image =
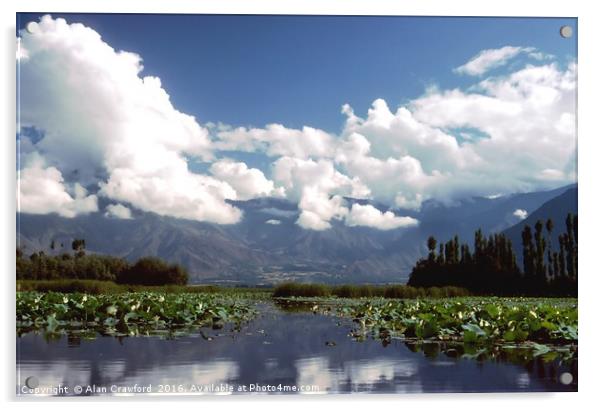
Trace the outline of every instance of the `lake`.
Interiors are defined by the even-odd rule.
[[[17,394],[86,395],[172,394],[307,393],[311,394],[360,392],[375,393],[463,392],[536,392],[577,390],[577,360],[564,364],[556,360],[546,362],[515,351],[512,355],[501,354],[489,359],[467,358],[467,353],[435,343],[411,344],[394,338],[388,345],[371,338],[359,341],[349,335],[354,323],[334,316],[318,315],[305,311],[282,309],[269,302],[258,304],[261,314],[239,330],[203,328],[194,333],[171,339],[155,337],[125,337],[99,336],[92,340],[83,340],[73,335],[63,335],[53,340],[33,332],[17,337]]]

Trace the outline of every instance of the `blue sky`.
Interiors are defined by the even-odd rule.
[[[295,128],[307,125],[335,133],[340,132],[344,119],[340,112],[341,106],[347,102],[359,113],[364,113],[375,98],[384,98],[393,108],[421,95],[428,86],[435,84],[444,89],[469,86],[473,79],[452,72],[453,68],[462,65],[481,50],[509,45],[531,47],[558,56],[560,61],[576,56],[576,37],[565,39],[558,35],[559,27],[568,23],[576,29],[576,18],[495,18],[288,16],[159,15],[79,14],[52,14],[54,17],[63,17],[69,22],[80,22],[94,29],[114,48],[139,53],[143,58],[144,74],[160,77],[174,104],[181,111],[195,115],[202,122],[222,122],[226,124],[261,127],[274,121]],[[37,20],[42,14],[18,14],[18,28],[22,29],[28,21]]]
[[[576,182],[576,90],[577,86],[576,19],[566,18],[471,18],[395,17],[46,14],[19,14],[18,19],[21,135],[19,149],[21,212],[58,213],[66,218],[95,211],[129,219],[135,209],[176,217],[226,224],[239,222],[244,214],[229,201],[268,197],[284,198],[298,204],[300,227],[327,231],[332,220],[343,220],[347,225],[391,229],[418,224],[403,212],[418,209],[429,198],[447,203],[471,196],[490,196],[549,189]],[[348,204],[344,197],[371,199],[389,209],[386,213],[370,205]],[[571,25],[575,36],[566,40],[559,32],[562,25]],[[115,202],[99,210],[99,196]],[[29,31],[22,28],[31,21],[39,22]]]

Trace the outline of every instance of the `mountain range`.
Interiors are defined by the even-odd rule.
[[[559,251],[558,235],[562,233],[566,232],[566,218],[569,213],[577,214],[577,199],[578,193],[576,187],[572,187],[561,194],[549,200],[529,215],[527,218],[502,232],[512,241],[514,247],[519,265],[522,264],[523,257],[522,252],[522,231],[525,225],[534,226],[539,219],[544,223],[550,218],[554,223],[551,242],[553,251]]]
[[[403,215],[412,216],[420,221],[419,226],[385,231],[364,227],[350,227],[339,221],[333,221],[331,229],[324,231],[305,230],[296,224],[299,212],[295,204],[281,199],[265,198],[233,203],[245,212],[243,220],[236,225],[220,225],[161,216],[153,213],[135,211],[132,219],[108,218],[99,212],[66,219],[55,214],[41,215],[17,214],[17,243],[25,253],[42,250],[48,254],[56,254],[70,250],[71,241],[75,238],[85,238],[87,252],[115,255],[132,261],[144,256],[158,256],[169,261],[182,264],[188,268],[192,283],[206,283],[248,285],[266,285],[285,280],[337,283],[378,283],[405,282],[416,260],[426,254],[426,239],[431,235],[444,242],[457,234],[463,242],[472,243],[474,231],[480,227],[485,233],[503,232],[511,238],[519,258],[521,254],[520,232],[525,223],[533,225],[537,219],[552,218],[560,233],[568,212],[577,213],[577,185],[569,185],[555,190],[515,194],[491,198],[475,197],[462,200],[451,205],[431,200],[425,202],[419,211],[404,211]],[[387,207],[372,203],[383,211]]]

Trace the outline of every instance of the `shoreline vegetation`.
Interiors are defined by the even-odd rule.
[[[272,295],[275,298],[304,297],[304,298],[319,297],[360,298],[414,299],[419,298],[439,298],[460,297],[469,296],[470,292],[466,289],[452,286],[442,287],[417,288],[401,284],[383,285],[330,285],[311,283],[306,284],[302,283],[287,282],[278,285],[274,287]]]
[[[158,286],[165,285],[186,285],[189,278],[186,268],[178,264],[171,264],[157,257],[148,256],[143,257],[132,263],[122,258],[108,255],[85,254],[85,239],[74,239],[72,243],[73,253],[63,252],[57,255],[48,255],[43,251],[34,252],[27,258],[21,248],[16,248],[16,280],[44,281],[61,280],[83,280],[104,281],[124,285]],[[57,246],[53,240],[49,248],[54,251]]]
[[[492,234],[487,238],[480,229],[475,232],[472,251],[468,244],[461,244],[457,235],[445,243],[439,243],[439,252],[437,252],[437,240],[432,236],[427,239],[428,256],[417,261],[406,284],[414,287],[455,286],[467,288],[472,294],[507,296],[558,296],[577,297],[578,224],[577,216],[569,213],[564,221],[566,229],[557,236],[557,246],[553,246],[554,222],[550,218],[546,221],[538,220],[532,227],[526,224],[521,232],[523,268],[520,269],[511,241],[502,234]]]
[[[464,288],[450,286],[442,287],[418,288],[402,284],[380,285],[329,285],[318,283],[308,283],[286,282],[270,287],[237,287],[210,285],[166,285],[152,286],[119,284],[107,281],[72,279],[63,279],[59,280],[16,280],[16,293],[55,293],[62,294],[115,295],[133,293],[179,294],[198,294],[236,296],[243,298],[266,300],[285,300],[305,302],[318,302],[333,299],[357,299],[358,303],[362,300],[396,300],[463,299],[470,298],[475,300],[493,298],[521,301],[543,299],[553,301],[578,300],[574,297],[556,296],[535,297],[527,296],[515,296],[509,297],[494,295],[481,295],[475,294]]]
[[[68,293],[84,293],[93,295],[147,292],[175,294],[189,293],[196,294],[238,294],[253,295],[251,294],[263,295],[267,297],[271,295],[272,288],[256,287],[225,287],[213,285],[176,285],[172,284],[164,285],[140,285],[120,284],[110,281],[93,280],[83,279],[58,279],[54,280],[17,280],[16,287],[18,292],[38,292],[43,293],[47,292]]]
[[[377,298],[393,299],[446,298],[474,296],[467,289],[456,287],[444,287],[416,288],[402,284],[380,285],[329,285],[317,283],[303,283],[287,282],[271,287],[228,287],[212,285],[166,285],[152,286],[119,284],[114,282],[108,281],[73,279],[61,279],[57,280],[18,280],[16,284],[16,292],[35,292],[44,293],[48,292],[63,293],[78,293],[94,295],[148,292],[175,294],[217,294],[253,296],[264,298],[339,298],[344,299]]]
[[[577,217],[569,214],[566,219],[566,231],[558,236],[558,248],[552,245],[553,221],[536,221],[533,236],[530,225],[523,228],[523,270],[519,269],[510,240],[497,233],[486,238],[480,230],[476,232],[473,250],[455,238],[439,246],[433,237],[428,240],[428,257],[417,261],[407,284],[330,285],[318,283],[285,282],[269,287],[227,287],[212,285],[189,285],[187,269],[154,257],[144,257],[133,263],[117,257],[86,254],[84,239],[77,239],[72,242],[73,253],[47,255],[41,250],[27,257],[17,248],[17,328],[20,334],[40,330],[51,335],[79,332],[93,338],[97,333],[118,336],[132,336],[185,334],[204,326],[238,325],[259,315],[258,304],[271,303],[286,308],[310,308],[313,313],[336,314],[357,324],[352,336],[361,339],[369,335],[386,343],[392,338],[414,339],[457,343],[499,345],[530,343],[542,354],[549,354],[549,348],[538,344],[557,345],[571,358],[576,351],[578,327],[577,298]]]
[[[171,293],[180,294],[184,293],[229,294],[243,294],[277,298],[301,297],[306,298],[322,298],[326,297],[349,298],[377,298],[400,299],[464,297],[472,295],[468,290],[456,287],[446,287],[416,288],[402,284],[382,285],[330,285],[315,283],[301,283],[287,282],[271,287],[228,287],[212,285],[160,285],[156,286],[123,284],[107,281],[79,279],[60,279],[56,280],[17,280],[17,292],[34,292],[81,293],[95,295],[146,292]]]

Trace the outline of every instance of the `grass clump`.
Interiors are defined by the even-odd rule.
[[[398,299],[435,298],[462,297],[471,295],[467,290],[463,288],[449,286],[445,287],[417,288],[404,285],[346,285],[330,286],[322,284],[305,284],[288,282],[279,285],[274,289],[273,296],[277,298],[296,297],[331,297],[335,296],[341,298],[373,298],[377,297],[381,298]]]
[[[17,281],[17,291],[27,292],[31,291],[40,292],[82,293],[93,294],[113,294],[126,291],[123,286],[110,281],[77,279],[62,279],[58,280],[25,280]]]
[[[60,279],[56,280],[17,280],[17,292],[28,292],[32,291],[45,293],[49,292],[72,293],[83,293],[92,295],[130,293],[151,292],[159,292],[171,294],[179,294],[183,293],[192,294],[216,294],[232,296],[243,296],[255,299],[262,298],[266,298],[270,296],[270,291],[263,288],[245,288],[223,287],[212,285],[164,285],[158,286],[117,284],[114,282],[109,281],[78,279]]]
[[[276,286],[273,292],[273,297],[324,297],[331,296],[331,289],[329,286],[321,284],[305,284],[288,282]]]

